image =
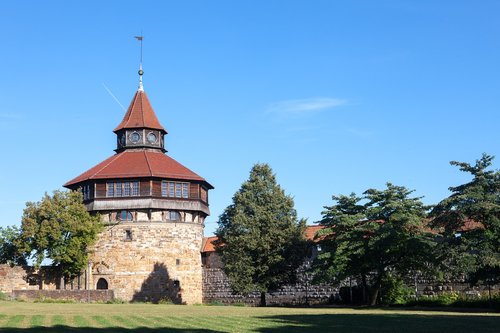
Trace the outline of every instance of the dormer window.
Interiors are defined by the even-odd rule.
[[[134,144],[140,143],[139,142],[141,139],[141,134],[137,132],[134,132],[129,135],[129,137],[130,141]]]
[[[157,135],[153,132],[149,132],[147,136],[147,139],[148,143],[153,144],[157,143],[158,140]]]

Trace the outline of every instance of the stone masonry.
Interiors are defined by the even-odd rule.
[[[191,304],[202,303],[202,272],[200,252],[203,234],[203,225],[194,223],[182,222],[123,222],[110,226],[100,235],[91,255],[91,289],[97,288],[99,279],[104,279],[107,283],[108,288],[114,290],[115,297],[128,301],[151,301],[156,302],[162,299],[167,299],[180,304]]]

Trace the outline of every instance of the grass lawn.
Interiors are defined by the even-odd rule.
[[[61,332],[80,333],[86,332],[97,333],[137,333],[174,332],[179,333],[196,332],[200,333],[231,332],[266,332],[270,333],[287,332],[436,332],[442,333],[449,332],[500,332],[500,314],[484,313],[464,313],[425,311],[333,308],[260,308],[220,306],[185,306],[142,304],[82,304],[36,303],[0,301],[0,332],[36,333]]]

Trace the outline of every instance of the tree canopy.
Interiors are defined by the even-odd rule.
[[[453,161],[449,164],[459,167],[460,171],[468,173],[472,176],[472,180],[464,184],[449,188],[451,195],[437,204],[431,212],[433,226],[439,229],[443,238],[440,246],[443,257],[442,262],[447,265],[447,269],[454,274],[461,273],[467,273],[473,282],[488,280],[492,282],[498,282],[500,278],[500,171],[491,169],[494,157],[484,153],[473,165],[463,162]]]
[[[63,276],[70,277],[78,275],[86,266],[88,262],[88,249],[96,240],[98,234],[102,229],[102,224],[99,216],[93,216],[88,213],[82,202],[82,193],[74,191],[54,191],[52,196],[47,194],[38,202],[27,202],[23,213],[20,233],[16,243],[19,251],[27,258],[33,259],[35,266],[40,266],[45,258],[51,259],[54,266],[60,267]]]
[[[412,191],[404,187],[388,183],[385,190],[368,189],[361,197],[356,194],[333,196],[334,205],[325,207],[320,225],[326,227],[319,232],[321,251],[313,266],[316,274],[316,280],[332,282],[339,282],[346,278],[358,278],[369,297],[369,305],[375,305],[383,280],[393,276],[404,276],[413,270],[422,269],[427,269],[427,263],[434,245],[434,235],[425,228],[424,221],[428,208],[424,205],[418,197],[414,198],[410,197]]]
[[[266,164],[255,164],[251,170],[249,179],[243,183],[240,189],[233,197],[233,203],[225,209],[219,218],[219,226],[216,232],[219,240],[215,247],[224,265],[223,269],[228,277],[232,291],[245,294],[256,291],[261,292],[261,305],[265,306],[265,293],[276,289],[285,284],[295,282],[297,270],[305,258],[305,220],[298,220],[293,200],[290,196],[286,195],[277,182],[270,166]]]
[[[26,265],[27,263],[25,257],[19,254],[18,245],[17,247],[16,240],[18,239],[20,232],[19,228],[16,226],[8,226],[6,227],[0,227],[0,264],[21,265]]]

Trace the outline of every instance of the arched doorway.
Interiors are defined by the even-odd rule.
[[[97,282],[96,290],[97,289],[99,290],[108,289],[108,283],[105,278],[100,278]]]

